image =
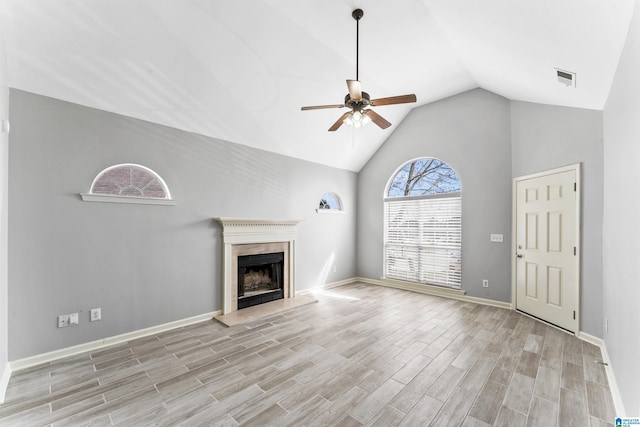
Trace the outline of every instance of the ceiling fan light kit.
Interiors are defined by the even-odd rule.
[[[343,121],[344,124],[358,128],[362,126],[366,125],[372,121],[368,114],[366,110],[361,112],[357,110],[350,113]]]
[[[372,106],[380,106],[396,104],[416,102],[417,99],[415,94],[403,95],[371,100],[369,94],[362,91],[359,79],[359,21],[363,17],[364,13],[362,9],[356,9],[352,12],[352,16],[356,22],[356,80],[347,80],[348,93],[345,97],[344,104],[336,104],[301,107],[302,111],[319,109],[340,108],[348,107],[352,110],[344,114],[327,130],[335,131],[343,124],[358,128],[372,122],[384,130],[392,124],[367,107]]]

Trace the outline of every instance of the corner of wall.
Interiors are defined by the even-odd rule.
[[[4,395],[11,372],[8,365],[8,273],[8,175],[8,133],[3,126],[0,132],[0,403],[4,402]],[[9,110],[9,93],[7,71],[6,53],[2,37],[0,41],[0,124],[8,120]],[[0,28],[0,35],[3,29]]]
[[[7,362],[2,369],[0,377],[0,404],[5,403],[6,392],[12,372],[9,364]]]
[[[640,125],[637,118],[640,113],[640,102],[637,95],[640,91],[640,83],[637,78],[637,71],[640,66],[640,1],[632,3],[632,15],[624,47],[619,60],[603,112],[603,157],[604,161],[603,216],[603,293],[602,297],[603,315],[607,325],[603,334],[610,357],[609,363],[615,367],[620,392],[630,416],[638,417],[640,410],[640,373],[637,356],[640,351],[640,320],[637,315],[637,302],[640,298],[640,289],[637,285],[637,279],[640,269],[637,260],[640,249],[638,242],[640,238],[640,230],[637,225],[637,214],[640,197],[640,191],[635,183],[640,179],[640,172],[637,167],[640,156],[640,148],[637,143],[640,133]]]
[[[578,335],[579,338],[600,348],[605,368],[607,379],[616,411],[616,416],[626,416],[626,413],[612,364],[607,349],[605,341],[597,337],[581,331]]]

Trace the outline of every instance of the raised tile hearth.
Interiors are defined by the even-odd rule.
[[[317,299],[309,295],[299,295],[294,298],[290,298],[273,301],[239,310],[226,314],[214,316],[215,319],[227,326],[232,326],[245,324],[264,317],[282,313],[288,310],[308,304],[317,302]]]

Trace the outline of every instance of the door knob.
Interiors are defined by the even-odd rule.
[[[521,258],[524,256],[521,254],[516,254],[517,258]]]

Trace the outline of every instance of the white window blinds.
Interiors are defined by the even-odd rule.
[[[461,288],[461,200],[460,193],[441,196],[403,197],[385,199],[385,277],[422,283]]]

